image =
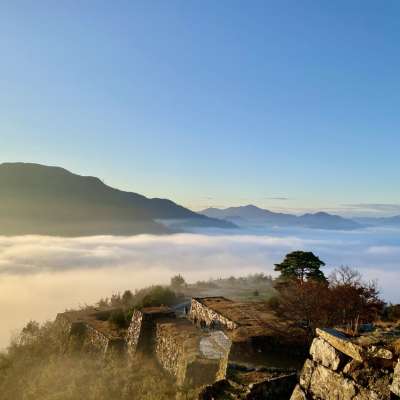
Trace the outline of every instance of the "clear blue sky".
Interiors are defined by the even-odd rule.
[[[0,3],[0,161],[29,161],[63,166],[77,173],[99,176],[111,185],[153,196],[167,197],[195,209],[212,205],[223,206],[252,203],[273,209],[338,209],[342,212],[359,212],[361,208],[394,213],[400,202],[400,23],[400,1],[296,1],[222,1],[172,0],[114,1],[88,0],[28,1],[9,0]]]

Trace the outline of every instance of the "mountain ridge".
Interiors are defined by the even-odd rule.
[[[179,205],[168,199],[148,198],[137,193],[120,190],[107,185],[97,177],[77,175],[64,168],[31,163],[2,163],[0,167],[0,234],[10,235],[29,234],[44,234],[66,236],[80,236],[102,234],[129,235],[127,234],[150,233],[161,234],[176,232],[159,221],[170,219],[184,221],[186,225],[193,226],[225,228],[235,227],[232,223],[204,216]]]
[[[362,228],[363,225],[351,219],[344,218],[334,214],[330,214],[322,211],[314,213],[307,213],[299,216],[288,213],[278,213],[249,204],[245,206],[229,207],[224,209],[216,208],[208,208],[200,211],[201,214],[215,218],[225,219],[241,226],[266,226],[301,227],[317,229],[325,229],[352,230]]]

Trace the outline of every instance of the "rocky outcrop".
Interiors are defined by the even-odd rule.
[[[356,338],[347,337],[344,333],[331,329],[317,329],[317,335],[310,348],[310,358],[305,362],[299,378],[299,382],[292,394],[291,400],[379,400],[388,400],[400,395],[400,367],[398,362],[394,357],[391,335],[366,335]]]

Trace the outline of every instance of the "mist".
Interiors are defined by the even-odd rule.
[[[274,275],[273,264],[280,261],[286,253],[299,249],[313,251],[327,264],[326,275],[337,266],[346,265],[359,269],[366,279],[377,279],[385,301],[400,302],[400,295],[398,291],[398,263],[400,252],[399,231],[374,229],[355,232],[337,232],[302,230],[275,230],[233,234],[210,234],[198,233],[163,236],[142,235],[129,237],[103,236],[78,238],[63,238],[39,236],[0,237],[0,348],[6,346],[12,334],[32,319],[42,321],[54,318],[58,312],[81,305],[95,303],[101,298],[128,289],[132,290],[153,284],[168,283],[171,276],[181,272],[188,282],[213,278],[245,275],[258,272]]]

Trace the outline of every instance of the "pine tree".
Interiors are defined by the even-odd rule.
[[[295,280],[302,282],[309,280],[313,280],[326,282],[326,277],[320,268],[326,264],[311,252],[295,251],[286,255],[284,261],[275,265],[275,271],[279,271],[281,274],[279,278],[280,281]]]

